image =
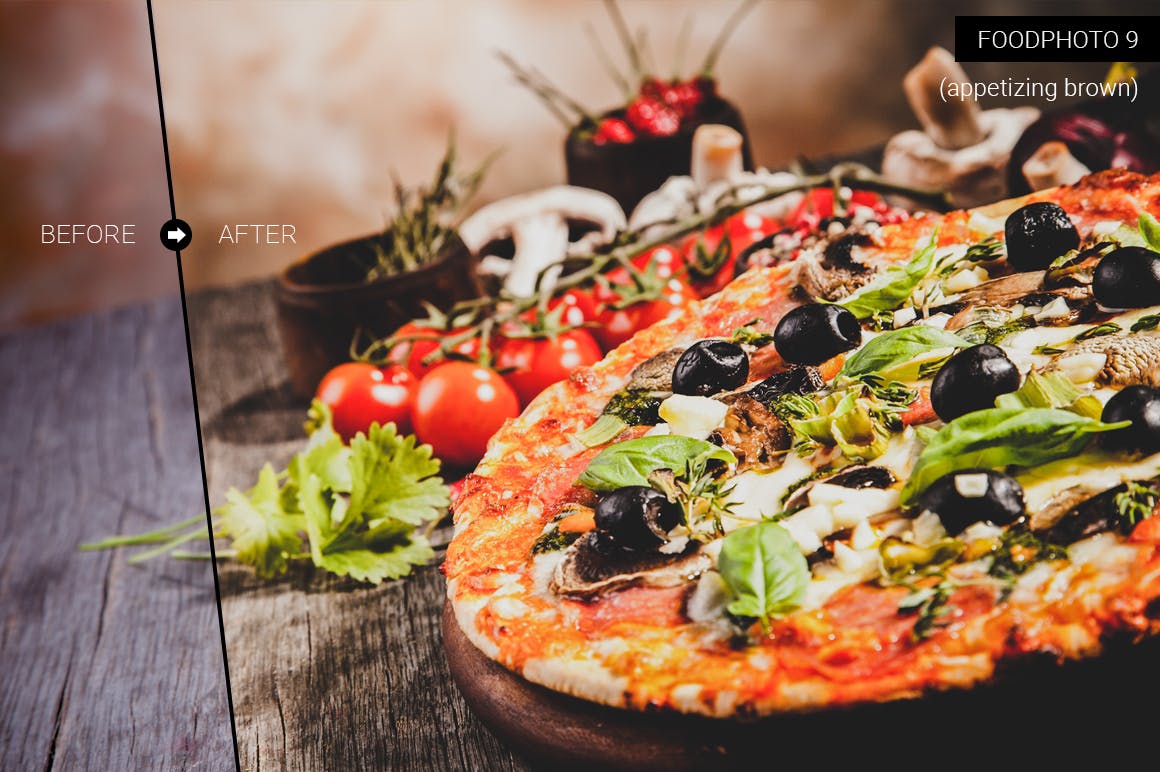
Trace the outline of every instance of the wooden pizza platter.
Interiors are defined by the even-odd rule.
[[[496,735],[537,769],[713,770],[718,769],[782,769],[787,761],[810,763],[814,769],[829,769],[838,764],[857,763],[860,769],[920,769],[959,768],[965,762],[986,763],[988,769],[1008,769],[1015,760],[1040,765],[1053,760],[1071,765],[1084,756],[1105,764],[1114,759],[1155,763],[1160,724],[1160,640],[1111,642],[1101,658],[1062,665],[1047,657],[1023,661],[990,684],[972,689],[929,694],[917,699],[753,720],[723,720],[665,712],[637,713],[587,702],[531,684],[485,656],[462,634],[447,603],[442,620],[445,653],[452,675],[465,700]]]

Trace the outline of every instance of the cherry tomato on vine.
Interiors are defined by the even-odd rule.
[[[383,424],[393,422],[400,434],[410,434],[412,430],[411,411],[418,381],[412,373],[401,365],[389,365],[383,368],[362,362],[349,362],[336,366],[327,373],[317,388],[316,397],[331,409],[334,429],[347,443],[359,432],[367,432],[372,422]]]
[[[573,329],[558,333],[553,337],[531,338],[514,338],[506,340],[497,352],[496,365],[518,396],[521,404],[525,406],[544,389],[566,378],[578,368],[594,364],[602,358],[602,352],[592,335],[584,329]]]
[[[466,467],[474,465],[482,458],[488,441],[507,419],[517,417],[520,411],[517,396],[509,384],[495,371],[468,362],[448,361],[430,370],[419,383],[412,409],[413,425],[420,441],[431,445],[436,456],[451,466]]]
[[[689,268],[689,282],[700,297],[706,297],[719,291],[734,278],[734,268],[737,256],[749,246],[780,229],[780,223],[776,220],[762,216],[754,212],[740,212],[698,234],[691,235],[682,243],[681,251]],[[727,236],[728,244],[723,243]]]
[[[824,218],[834,217],[834,197],[832,188],[825,187],[812,189],[809,193],[805,195],[786,220],[788,227],[796,227],[803,225],[810,227],[816,227]],[[848,205],[858,205],[874,208],[877,212],[883,203],[881,197],[870,191],[856,190],[851,192]]]
[[[402,342],[393,347],[388,357],[389,361],[403,364],[419,379],[445,360],[437,357],[430,363],[423,361],[440,347],[440,342],[436,339],[421,339]],[[427,336],[438,338],[444,338],[463,333],[462,329],[446,331],[409,322],[396,331],[392,337]],[[454,351],[474,360],[478,357],[480,346],[479,337],[472,337],[455,346]]]
[[[602,306],[597,319],[598,325],[592,332],[605,351],[611,350],[630,338],[637,331],[645,328],[667,317],[675,308],[682,307],[698,299],[698,295],[681,276],[672,276],[665,281],[660,298],[644,300],[619,308],[614,307],[621,302],[622,296],[617,290],[618,286],[629,288],[630,294],[635,288],[625,268],[617,268],[606,275],[611,287],[596,286],[592,294]]]
[[[682,273],[685,267],[685,263],[682,252],[678,248],[668,245],[661,245],[645,252],[632,259],[632,263],[641,270],[649,270],[651,266],[655,266],[655,273],[660,278],[668,278]]]
[[[576,289],[569,289],[562,295],[554,298],[548,302],[548,312],[554,311],[563,304],[564,308],[560,318],[560,325],[567,327],[576,327],[596,321],[597,315],[597,304],[590,293]]]

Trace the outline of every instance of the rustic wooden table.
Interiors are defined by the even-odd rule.
[[[508,770],[526,768],[471,713],[451,680],[442,649],[440,619],[446,585],[435,566],[423,568],[407,579],[373,587],[328,578],[304,567],[275,582],[256,579],[250,570],[223,561],[219,566],[223,612],[242,769],[435,769]],[[229,487],[250,488],[262,463],[284,464],[302,445],[306,403],[291,396],[275,327],[271,282],[191,295],[188,305],[211,503],[219,506]]]
[[[150,530],[204,511],[183,321],[177,298],[160,302],[66,321],[0,336],[0,462],[0,614],[0,769],[234,769],[234,760],[212,572],[207,562],[156,561],[128,566],[125,551],[79,553],[77,544],[112,534]]]

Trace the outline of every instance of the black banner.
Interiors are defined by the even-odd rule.
[[[1154,17],[1104,16],[1066,17],[1038,16],[956,16],[955,33],[955,58],[961,62],[1112,62],[1116,61],[1145,62],[1160,61],[1160,34],[1152,23]]]

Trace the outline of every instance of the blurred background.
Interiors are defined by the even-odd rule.
[[[270,275],[311,250],[382,228],[391,212],[391,174],[411,185],[429,179],[453,128],[466,167],[502,148],[476,203],[564,181],[563,126],[497,61],[497,50],[536,68],[593,113],[622,101],[601,67],[586,26],[623,67],[623,52],[602,3],[592,0],[507,0],[273,1],[159,0],[154,6],[178,214],[194,227],[195,239],[183,255],[187,289],[226,285]],[[14,2],[0,1],[0,177],[0,329],[176,290],[174,263],[153,234],[168,209],[143,2]],[[916,125],[899,87],[902,76],[934,43],[953,48],[954,14],[1068,14],[1148,12],[1149,2],[1018,2],[926,3],[914,1],[765,0],[738,27],[717,68],[720,91],[741,107],[759,165],[778,166],[797,158],[848,152],[884,143],[894,132]],[[651,58],[661,76],[694,74],[735,1],[621,0],[630,26],[646,28]],[[41,222],[138,222],[138,247],[47,247],[39,245]],[[966,64],[973,78],[1102,78],[1106,64]],[[297,243],[278,246],[217,243],[224,225],[293,224]],[[681,25],[692,19],[683,65],[676,71]],[[1024,101],[995,99],[990,107]]]

